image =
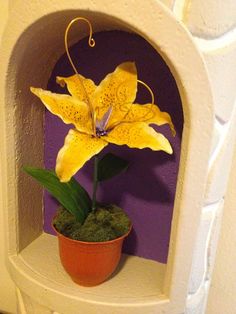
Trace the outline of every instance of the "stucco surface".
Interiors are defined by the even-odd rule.
[[[204,314],[210,279],[209,272],[191,272],[191,264],[195,270],[202,265],[202,258],[208,258],[207,265],[213,265],[212,257],[217,244],[217,236],[205,232],[201,241],[204,253],[199,256],[193,253],[199,229],[204,223],[204,209],[210,199],[204,199],[206,183],[209,191],[213,191],[211,200],[212,228],[213,233],[217,214],[217,203],[221,203],[225,195],[226,175],[224,181],[220,182],[220,172],[225,163],[230,164],[232,152],[235,145],[235,131],[229,132],[233,128],[227,128],[227,124],[234,126],[233,109],[235,105],[234,96],[235,87],[233,74],[235,47],[234,27],[235,23],[234,1],[187,1],[179,0],[174,3],[170,1],[138,1],[118,1],[88,1],[80,0],[79,9],[107,13],[112,19],[91,16],[98,30],[109,27],[111,22],[118,18],[112,28],[117,28],[121,19],[134,29],[138,29],[157,48],[174,75],[178,86],[183,104],[185,121],[182,152],[177,189],[168,263],[166,272],[164,289],[169,295],[169,301],[153,303],[147,308],[142,304],[135,308],[135,302],[124,308],[116,304],[104,303],[108,314],[115,305],[116,313],[152,313],[181,314],[186,309],[187,313]],[[63,293],[64,289],[37,274],[37,263],[30,269],[28,262],[22,263],[22,255],[15,255],[25,247],[26,253],[31,242],[40,232],[38,222],[41,218],[41,203],[37,198],[27,199],[25,208],[23,193],[27,189],[38,195],[38,190],[26,180],[18,177],[18,170],[21,162],[27,159],[27,151],[34,147],[34,154],[28,160],[42,162],[42,152],[33,140],[42,141],[42,115],[31,105],[35,104],[23,87],[29,84],[29,78],[34,77],[34,82],[45,86],[51,69],[63,51],[62,45],[58,44],[63,38],[58,31],[66,25],[65,16],[69,19],[73,11],[67,10],[78,9],[78,4],[73,1],[26,1],[12,0],[10,4],[11,9],[10,18],[1,47],[1,81],[0,88],[1,106],[2,144],[2,202],[7,210],[8,228],[9,232],[5,232],[8,240],[11,273],[23,292],[18,294],[21,303],[30,304],[30,308],[45,313],[53,312],[53,304],[69,302],[70,296]],[[83,302],[83,312],[95,305],[91,297],[87,305]],[[191,290],[188,284],[190,279],[195,279],[198,289]],[[42,298],[42,304],[35,303],[35,296],[45,294],[46,299]],[[4,86],[6,82],[13,87],[6,97]],[[220,305],[224,304],[224,295],[216,295]],[[21,111],[22,106],[31,108],[31,113],[25,117],[27,110]],[[173,8],[175,19],[167,10],[168,6]],[[35,199],[35,214],[29,204]],[[230,218],[226,228],[232,234]],[[39,132],[35,133],[33,125],[37,125]],[[31,253],[37,254],[37,244]],[[233,304],[228,293],[228,304]],[[230,306],[220,312],[232,310]],[[78,299],[73,305],[82,304]],[[77,38],[74,32],[72,43]],[[222,264],[218,271],[221,275]],[[222,78],[225,84],[219,84]],[[225,139],[228,145],[222,145]],[[228,255],[233,255],[229,248]],[[188,27],[191,33],[185,32]],[[212,103],[211,90],[214,96]],[[217,224],[219,229],[220,223],[219,218]],[[213,121],[213,113],[217,120]],[[47,61],[42,62],[41,56]],[[217,131],[214,127],[218,122]],[[20,196],[18,203],[16,195]],[[230,199],[234,201],[232,193]],[[58,47],[55,52],[54,46]]]
[[[0,189],[0,279],[1,282],[0,287],[0,311],[5,311],[13,313],[17,312],[16,311],[16,303],[15,286],[13,282],[10,277],[6,267],[6,230],[4,222],[4,215],[5,209],[3,205],[3,200],[2,189]],[[1,41],[5,26],[7,22],[8,16],[8,0],[1,2],[0,19],[0,44],[1,46]],[[0,172],[1,174],[3,165],[0,162]],[[0,186],[5,183],[0,180]],[[0,146],[0,154],[3,153]]]
[[[228,188],[225,199],[225,210],[223,214],[221,231],[218,248],[217,249],[216,262],[212,278],[212,282],[209,294],[208,304],[206,314],[221,313],[226,313],[233,314],[235,310],[236,306],[235,294],[236,288],[236,273],[235,266],[236,254],[235,245],[236,231],[235,227],[236,215],[235,207],[236,201],[236,195],[235,191],[236,185],[236,178],[235,174],[236,166],[236,152],[235,150],[234,155],[232,170],[230,177]]]

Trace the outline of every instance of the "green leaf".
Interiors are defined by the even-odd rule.
[[[111,178],[128,169],[128,162],[125,160],[111,153],[107,153],[102,159],[99,160],[98,165],[98,181],[100,182]]]
[[[76,179],[72,177],[68,184],[70,184],[72,193],[76,194],[75,195],[75,197],[78,201],[79,205],[83,208],[86,213],[86,218],[91,209],[91,199],[89,195],[85,189],[80,185]]]
[[[43,169],[31,167],[23,167],[23,170],[37,180],[52,196],[58,200],[60,204],[76,217],[81,224],[83,223],[88,214],[91,209],[91,200],[88,194],[84,188],[73,178],[69,182],[65,183],[60,182],[59,178],[56,175],[54,171],[50,170]]]

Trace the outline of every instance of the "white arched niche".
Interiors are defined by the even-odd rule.
[[[139,314],[164,313],[184,313],[187,290],[196,235],[199,224],[212,137],[213,125],[212,99],[207,74],[201,56],[184,26],[173,17],[162,4],[155,0],[139,1],[104,1],[82,0],[78,2],[69,0],[59,2],[43,0],[39,2],[27,1],[23,5],[17,1],[10,15],[1,46],[1,82],[0,87],[1,111],[2,173],[3,202],[5,210],[8,249],[7,260],[9,270],[16,285],[21,293],[42,306],[40,313],[55,311],[59,313],[77,313],[79,308],[80,314],[111,313]],[[59,57],[64,51],[63,37],[65,28],[69,21],[76,16],[85,16],[93,23],[94,31],[120,29],[140,34],[161,54],[175,78],[181,97],[184,114],[184,124],[180,165],[175,201],[168,261],[167,265],[160,264],[134,257],[127,260],[119,274],[111,280],[100,286],[92,288],[83,288],[72,283],[62,271],[58,258],[56,239],[42,232],[42,192],[37,184],[33,185],[21,171],[21,167],[26,164],[39,165],[43,160],[43,106],[35,106],[35,98],[29,93],[29,85],[46,87],[51,70]],[[85,36],[87,30],[82,24],[80,29],[74,29],[70,36],[72,43]]]

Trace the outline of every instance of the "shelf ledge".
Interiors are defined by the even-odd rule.
[[[78,285],[73,282],[64,270],[60,262],[58,249],[57,238],[49,234],[43,233],[19,254],[10,257],[11,267],[14,277],[19,288],[35,300],[41,294],[44,305],[50,307],[55,310],[58,298],[63,305],[70,304],[74,303],[75,306],[88,305],[95,305],[108,308],[113,307],[131,307],[130,314],[137,307],[155,307],[159,304],[163,304],[169,301],[161,292],[166,269],[166,265],[150,260],[134,256],[123,254],[120,265],[114,275],[108,280],[99,286],[93,287],[83,287]]]

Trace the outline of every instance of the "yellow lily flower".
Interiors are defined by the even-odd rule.
[[[31,91],[40,98],[49,111],[58,116],[67,124],[74,124],[75,129],[71,129],[65,139],[64,145],[59,151],[56,162],[56,172],[61,182],[68,182],[75,173],[92,157],[100,152],[109,142],[118,145],[126,145],[132,148],[149,148],[156,151],[162,150],[172,155],[172,149],[168,140],[162,135],[149,126],[151,124],[162,125],[168,123],[171,129],[173,134],[175,134],[175,130],[169,114],[161,111],[155,104],[134,104],[137,90],[137,72],[135,63],[131,62],[126,62],[119,65],[114,72],[107,75],[97,87],[93,81],[78,74],[68,77],[57,77],[57,82],[62,86],[66,86],[71,95],[63,95],[40,89],[31,87]]]

